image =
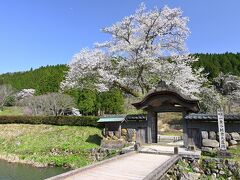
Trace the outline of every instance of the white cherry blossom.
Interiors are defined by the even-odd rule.
[[[102,29],[103,32],[111,35],[111,39],[103,43],[96,43],[95,49],[84,49],[74,56],[69,65],[69,71],[64,82],[61,85],[62,89],[71,88],[93,88],[102,91],[106,90],[112,86],[117,86],[126,92],[135,96],[139,96],[144,95],[150,91],[160,80],[164,80],[167,84],[173,84],[183,93],[193,97],[200,93],[200,89],[202,85],[206,80],[201,74],[202,69],[193,71],[190,64],[197,60],[186,54],[185,41],[190,32],[187,26],[188,18],[183,16],[182,11],[178,8],[170,8],[166,6],[161,9],[155,8],[152,10],[147,10],[144,4],[141,4],[140,8],[133,14],[124,18],[111,26]]]

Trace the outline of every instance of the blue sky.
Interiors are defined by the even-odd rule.
[[[189,27],[191,31],[191,35],[187,41],[187,46],[190,52],[216,53],[231,52],[240,52],[240,0],[178,0],[141,0],[0,0],[0,73],[28,70],[29,69],[47,65],[68,63],[73,55],[78,52],[84,47],[91,48],[94,42],[100,42],[105,40],[109,37],[99,31],[103,27],[108,26],[128,15],[132,14],[142,1],[144,2],[149,9],[155,6],[161,7],[165,5],[172,7],[180,7],[184,11],[184,15],[190,17]]]

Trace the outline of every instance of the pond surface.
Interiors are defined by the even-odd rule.
[[[69,170],[58,167],[41,168],[37,168],[27,165],[25,165],[17,163],[9,163],[5,161],[1,160],[0,161],[0,180],[41,180],[50,177],[69,171]]]

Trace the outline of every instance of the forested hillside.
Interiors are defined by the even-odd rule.
[[[24,72],[8,73],[0,75],[0,84],[10,84],[14,89],[19,90],[26,88],[26,89],[31,88],[36,89],[37,94],[44,94],[50,92],[58,92],[60,83],[64,78],[65,73],[68,69],[66,65],[54,65],[56,66],[51,66],[41,67],[37,69]]]
[[[0,75],[0,84],[9,84],[13,86],[16,90],[20,90],[26,88],[31,88],[36,89],[38,94],[44,94],[48,92],[57,92],[59,89],[60,83],[64,78],[65,73],[68,69],[66,65],[57,65],[51,66],[41,67],[37,69],[24,72],[8,73]],[[199,61],[193,65],[196,67],[204,67],[206,72],[209,74],[208,76],[210,80],[215,77],[221,72],[225,73],[229,73],[235,75],[240,76],[240,53],[235,54],[233,53],[226,53],[224,54],[194,54],[194,56],[199,57]]]
[[[67,65],[56,65],[52,66],[41,67],[37,69],[24,72],[8,73],[0,75],[0,84],[9,84],[15,89],[13,90],[19,91],[23,89],[27,89],[32,88],[36,90],[36,95],[40,95],[45,94],[52,92],[59,92],[60,84],[63,80],[65,74],[68,69]],[[81,91],[73,90],[65,92],[73,97],[78,108],[83,115],[90,115],[102,113],[119,113],[123,112],[123,108],[124,100],[123,96],[120,90],[116,89],[112,89],[107,92],[99,93],[93,90],[83,90]]]
[[[196,57],[199,57],[199,61],[193,65],[195,66],[193,67],[204,67],[205,71],[205,72],[209,74],[208,77],[211,80],[215,77],[221,72],[225,73],[223,74],[229,73],[233,75],[235,75],[240,76],[240,53],[235,54],[233,53],[226,53],[224,54],[195,54]]]

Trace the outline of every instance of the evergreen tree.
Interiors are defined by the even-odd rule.
[[[238,76],[240,76],[240,53],[236,53],[236,54],[226,52],[228,53],[220,54],[195,54],[194,56],[198,57],[199,59],[199,61],[194,63],[193,66],[193,68],[197,68],[202,67],[206,70],[203,71],[209,74],[208,75],[209,80],[214,80],[212,79],[216,77],[221,73],[219,72],[223,72],[225,74],[229,73],[230,74]]]
[[[123,111],[124,98],[121,91],[119,89],[115,89],[115,88],[109,91],[101,93],[100,96],[101,102],[100,100],[101,111],[107,114],[111,114],[122,113]]]

